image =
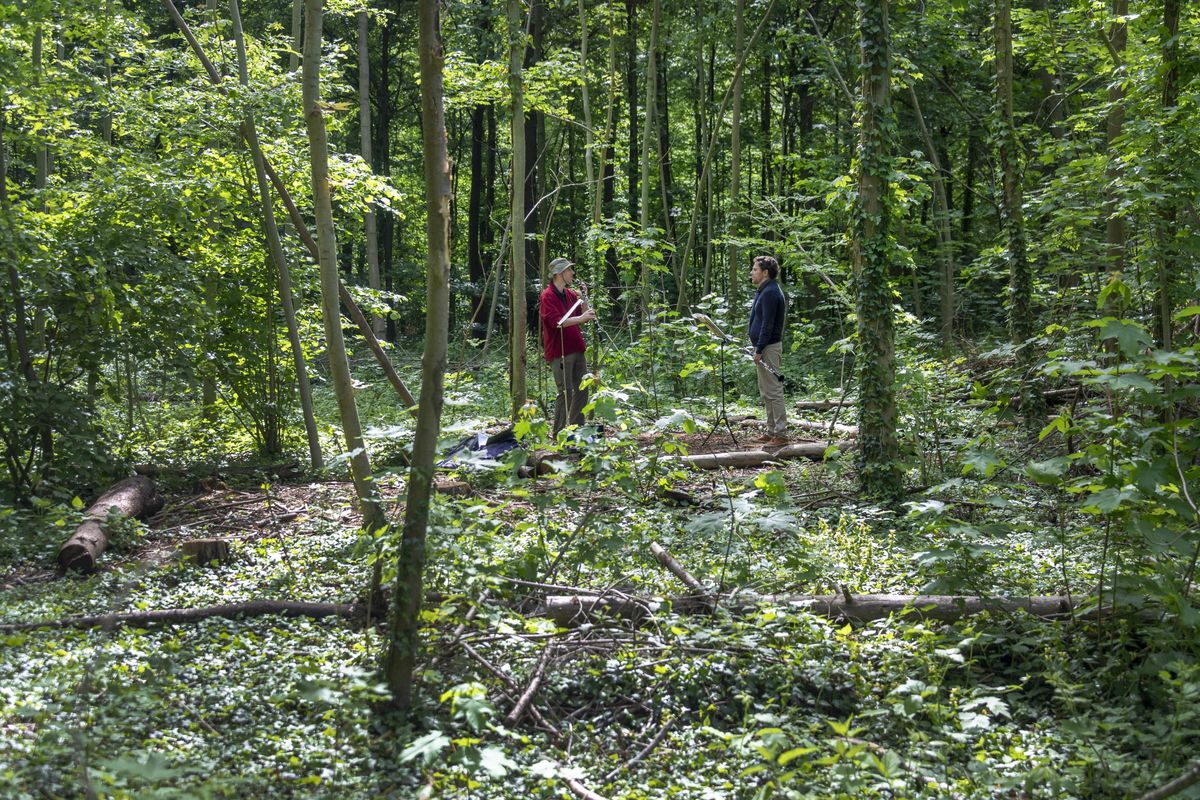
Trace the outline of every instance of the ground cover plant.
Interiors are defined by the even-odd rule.
[[[1171,0],[980,2],[625,0],[382,3],[311,0],[0,0],[0,797],[580,798],[584,800],[826,798],[1200,798],[1196,581],[1200,557],[1197,255],[1198,8]],[[555,429],[557,384],[582,331],[587,423]],[[766,435],[763,409],[783,379],[790,427]]]

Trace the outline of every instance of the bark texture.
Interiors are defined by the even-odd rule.
[[[122,480],[109,489],[86,510],[84,521],[59,549],[57,560],[62,569],[77,569],[89,573],[95,570],[97,561],[107,549],[112,522],[124,519],[135,518],[155,513],[162,507],[162,499],[158,494],[154,483],[150,478],[139,475]]]

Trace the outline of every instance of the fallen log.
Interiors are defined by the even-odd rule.
[[[760,466],[768,462],[806,458],[814,460],[823,460],[829,445],[822,443],[800,443],[782,446],[777,449],[766,450],[762,449],[699,454],[679,457],[679,462],[703,469],[713,469],[724,466],[742,468]],[[853,447],[853,442],[843,440],[831,443],[842,451]]]
[[[244,602],[192,608],[182,608],[69,617],[32,622],[0,624],[0,633],[44,629],[79,628],[83,629],[99,627],[107,629],[120,625],[181,624],[192,623],[212,618],[236,619],[272,615],[318,618],[333,616],[347,618],[356,616],[360,608],[359,604],[351,603],[345,604],[292,601],[254,600]]]
[[[794,403],[794,407],[799,410],[806,410],[827,411],[845,407],[855,407],[858,401],[851,399],[835,400],[801,401]]]
[[[152,515],[162,508],[163,501],[157,492],[154,482],[146,476],[138,475],[120,481],[109,489],[86,510],[84,520],[58,551],[57,560],[62,570],[77,569],[90,573],[95,570],[97,561],[108,547],[110,519],[134,518]]]
[[[857,438],[858,427],[853,425],[848,425],[837,423],[829,423],[800,420],[788,422],[790,426],[805,430],[810,430],[820,432],[824,434],[836,434],[848,438]]]
[[[894,614],[909,613],[921,619],[949,622],[988,611],[1011,613],[1022,611],[1039,618],[1054,619],[1070,617],[1080,604],[1080,599],[1063,596],[1039,596],[1010,598],[946,595],[917,595],[867,594],[854,596],[840,595],[823,595],[739,597],[734,604],[724,606],[736,613],[767,604],[788,606],[827,618],[866,622],[886,618]],[[599,615],[615,616],[636,621],[668,607],[676,613],[711,612],[711,599],[703,597],[650,598],[553,595],[546,597],[536,611],[537,616],[548,618],[563,626],[579,624]]]

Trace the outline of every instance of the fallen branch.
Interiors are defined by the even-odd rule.
[[[491,663],[469,644],[462,642],[461,647],[466,654],[498,678],[511,692],[516,693],[519,687],[511,677]],[[534,705],[529,704],[526,711],[537,726],[547,732],[555,742],[561,741],[562,733],[542,715]]]
[[[1152,791],[1141,796],[1140,800],[1164,800],[1192,786],[1200,781],[1200,760],[1195,760],[1182,775],[1166,784]]]
[[[652,542],[650,546],[651,551],[660,564],[675,576],[689,588],[699,595],[705,595],[709,594],[702,584],[684,568],[679,563],[668,551],[656,542]]]
[[[355,616],[359,609],[359,604],[345,604],[292,601],[255,600],[243,602],[204,607],[168,609],[149,611],[80,616],[33,622],[0,624],[0,634],[37,629],[86,628],[98,627],[107,629],[120,625],[179,624],[192,623],[212,618],[236,619],[272,615],[318,618],[333,616],[347,618]]]
[[[540,686],[543,679],[546,667],[554,648],[554,640],[548,640],[532,673],[526,688],[519,697],[513,709],[505,718],[505,724],[509,727],[514,727],[519,721],[529,707]]]
[[[162,501],[151,478],[139,475],[127,478],[117,483],[100,496],[85,512],[84,519],[71,536],[59,549],[57,560],[62,569],[78,569],[88,573],[94,571],[98,560],[108,547],[111,524],[120,520],[152,515],[162,507]]]
[[[966,596],[870,594],[848,596],[839,595],[818,595],[739,597],[736,604],[724,606],[735,613],[749,610],[763,604],[788,605],[822,617],[864,622],[882,619],[898,613],[910,613],[921,619],[952,621],[988,611],[1011,613],[1022,611],[1039,618],[1052,619],[1070,617],[1079,604],[1078,598],[1063,596],[1038,596],[1015,598],[998,598]],[[708,612],[710,608],[704,597],[654,598],[576,596],[546,596],[536,614],[566,626],[581,623],[599,615],[616,616],[636,621],[667,607],[678,613]]]

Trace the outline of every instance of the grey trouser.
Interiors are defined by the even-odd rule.
[[[787,425],[783,382],[760,364],[757,368],[757,377],[760,394],[766,409],[766,428],[768,434],[779,437],[787,437]],[[782,343],[766,345],[761,354],[762,362],[771,366],[778,372],[782,372]]]
[[[585,353],[580,352],[553,359],[550,363],[557,390],[553,431],[555,435],[568,424],[581,426],[585,423],[583,409],[588,403],[587,391],[579,386],[587,372]]]

